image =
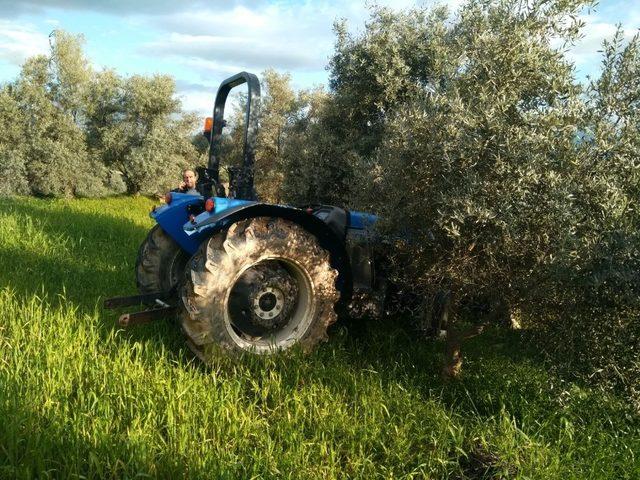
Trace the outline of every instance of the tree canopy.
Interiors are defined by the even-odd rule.
[[[48,196],[95,196],[111,192],[152,193],[173,185],[183,167],[200,162],[201,156],[191,142],[195,120],[181,111],[173,78],[165,75],[122,77],[112,70],[94,71],[85,57],[82,48],[83,38],[57,29],[50,35],[50,54],[31,57],[25,62],[17,79],[2,87],[0,94],[0,121],[5,125],[0,140],[1,157],[0,182],[3,194],[29,194]]]
[[[394,281],[428,298],[440,289],[452,291],[454,319],[473,322],[495,318],[544,328],[546,346],[572,359],[577,371],[623,387],[638,394],[640,334],[640,248],[638,120],[639,37],[626,43],[621,32],[605,44],[601,75],[586,85],[579,81],[566,51],[581,35],[580,11],[589,2],[569,0],[523,2],[512,0],[469,0],[453,14],[443,7],[423,7],[400,11],[374,7],[364,31],[351,35],[345,23],[336,24],[336,48],[330,63],[330,91],[317,117],[292,138],[306,154],[291,159],[299,178],[329,180],[336,170],[349,183],[326,183],[320,189],[296,188],[293,194],[314,201],[331,192],[331,201],[380,214],[382,230],[390,240],[386,250]]]

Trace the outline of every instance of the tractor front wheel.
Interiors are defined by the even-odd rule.
[[[179,282],[182,278],[185,266],[190,256],[157,224],[152,228],[139,248],[136,264],[136,277],[138,290],[142,294],[171,291],[177,288]]]
[[[233,224],[227,232],[218,233],[203,243],[188,265],[181,291],[183,307],[180,317],[183,330],[201,358],[208,359],[211,350],[220,347],[227,350],[267,354],[299,345],[305,350],[309,350],[326,337],[326,330],[337,318],[334,306],[339,296],[335,286],[337,271],[330,267],[329,253],[322,249],[314,236],[295,223],[279,218],[255,218]]]

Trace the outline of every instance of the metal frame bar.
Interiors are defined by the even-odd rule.
[[[253,187],[256,139],[258,130],[258,115],[260,100],[260,84],[256,75],[246,72],[241,72],[226,79],[221,83],[216,96],[213,113],[213,128],[211,134],[208,168],[215,183],[219,184],[220,151],[224,121],[224,109],[228,95],[232,88],[247,83],[248,91],[244,131],[243,161],[242,170],[238,183],[238,190],[236,198],[255,200],[255,193]]]

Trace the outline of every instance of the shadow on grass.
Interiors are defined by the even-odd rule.
[[[83,212],[63,204],[29,199],[25,200],[10,198],[0,202],[0,213],[14,216],[18,222],[29,217],[36,223],[36,228],[47,237],[64,239],[63,246],[50,248],[48,253],[34,251],[33,244],[28,251],[0,242],[0,288],[8,287],[21,298],[40,297],[55,305],[60,297],[83,313],[92,314],[97,310],[100,314],[102,334],[107,334],[117,327],[116,320],[124,310],[103,310],[102,303],[106,297],[137,294],[135,282],[135,264],[138,248],[149,230],[129,219],[96,212]],[[135,340],[157,339],[159,335],[176,329],[164,323],[157,325],[127,329],[123,337]],[[177,337],[169,334],[169,344],[174,345]],[[134,305],[129,311],[139,308]]]
[[[335,396],[357,406],[363,384],[381,385],[385,397],[392,397],[394,391],[408,392],[415,401],[439,401],[450,412],[479,421],[495,418],[505,411],[519,424],[541,431],[548,422],[554,435],[562,417],[580,419],[558,403],[562,381],[548,374],[528,332],[490,331],[465,343],[463,377],[460,381],[446,382],[440,378],[442,342],[420,338],[404,327],[402,318],[383,321],[354,322],[338,324],[331,330],[329,343],[320,347],[313,355],[294,362],[286,354],[274,359],[250,359],[244,362],[232,357],[220,361],[217,371],[233,380],[239,364],[245,371],[241,379],[244,398],[249,406],[258,404],[262,395],[257,390],[273,369],[279,373],[288,392],[294,392],[309,381],[325,385]],[[134,267],[137,249],[148,230],[129,220],[101,213],[84,213],[60,206],[29,201],[9,200],[0,204],[0,213],[12,213],[18,218],[29,216],[43,220],[37,225],[46,235],[71,239],[57,255],[0,247],[0,287],[10,287],[23,297],[38,295],[53,299],[63,292],[66,299],[85,312],[93,312],[98,302],[105,297],[135,292]],[[32,411],[18,399],[10,407],[5,405],[4,417],[17,419],[11,431],[40,431],[41,445],[34,435],[30,445],[13,445],[7,464],[17,466],[21,457],[44,458],[36,471],[47,471],[55,465],[54,459],[63,451],[81,452],[63,471],[92,472],[101,477],[142,470],[152,461],[143,454],[136,454],[135,445],[127,445],[125,436],[118,440],[127,447],[117,450],[122,458],[114,458],[109,441],[99,442],[95,448],[86,447],[83,439],[56,427],[43,428],[50,420]],[[150,348],[168,347],[174,353],[185,352],[178,329],[169,322],[157,326],[129,329],[123,337],[125,341],[153,339]],[[605,405],[586,405],[591,397],[573,407],[603,419],[602,424],[617,425],[618,412]],[[158,471],[171,478],[182,466],[166,455],[155,461]],[[112,332],[117,314],[104,312],[100,317],[103,332]],[[17,473],[0,467],[0,477]],[[210,370],[196,366],[197,374],[208,375]],[[113,460],[112,466],[101,462],[101,457]],[[126,466],[118,467],[117,459],[124,461]]]
[[[404,392],[424,402],[435,401],[453,415],[480,422],[496,421],[505,415],[527,434],[543,434],[553,438],[561,434],[565,422],[581,425],[610,425],[613,431],[640,431],[640,421],[629,416],[629,411],[618,398],[609,397],[551,372],[533,340],[534,332],[524,330],[514,331],[493,328],[463,344],[464,363],[461,378],[456,380],[444,380],[440,375],[445,342],[421,337],[406,328],[402,319],[388,319],[379,321],[338,323],[331,329],[328,344],[322,346],[307,360],[293,361],[285,354],[274,362],[268,359],[248,360],[245,364],[257,379],[263,370],[276,370],[292,391],[300,387],[300,379],[310,378],[331,390],[336,398],[350,401],[361,396],[360,389],[369,382],[381,385],[381,394],[387,401],[396,392]]]
[[[546,376],[542,358],[530,342],[530,332],[490,329],[484,334],[464,342],[462,347],[463,363],[461,378],[456,380],[443,379],[441,375],[445,345],[443,340],[427,338],[407,328],[403,319],[388,319],[386,325],[383,320],[365,325],[349,325],[345,335],[347,362],[363,370],[370,369],[379,372],[383,382],[390,386],[397,384],[419,394],[425,398],[437,398],[459,411],[485,416],[497,415],[506,404],[515,415],[524,408],[530,413],[532,405],[525,399],[539,398],[539,381]],[[543,410],[549,407],[548,403],[538,406]]]
[[[590,454],[610,452],[612,462],[625,463],[615,454],[633,444],[640,447],[640,417],[634,414],[633,407],[621,397],[595,389],[581,381],[558,372],[540,350],[540,333],[532,330],[510,330],[490,327],[484,334],[464,342],[462,350],[464,357],[461,379],[456,380],[442,380],[440,373],[444,342],[418,338],[400,325],[378,325],[366,331],[350,332],[347,338],[348,343],[354,342],[354,347],[345,349],[350,358],[345,361],[362,369],[371,368],[380,372],[380,380],[391,389],[397,386],[416,393],[425,400],[433,400],[445,406],[448,411],[479,423],[508,419],[529,438],[559,444],[558,449],[584,442],[585,465]],[[375,349],[365,347],[376,344]]]
[[[0,479],[59,478],[115,479],[124,478],[242,478],[241,474],[230,474],[239,468],[231,464],[227,466],[214,457],[203,467],[194,467],[188,458],[170,449],[155,452],[140,438],[130,438],[126,430],[114,432],[97,440],[87,441],[86,435],[64,423],[65,419],[58,416],[48,415],[25,404],[19,398],[0,404],[0,414],[4,420],[0,425],[0,438],[4,444],[0,451]]]
[[[98,213],[86,214],[66,207],[62,204],[49,204],[30,201],[25,203],[17,199],[4,199],[0,205],[0,212],[14,215],[18,221],[29,216],[38,222],[37,227],[47,236],[54,238],[63,237],[69,241],[51,254],[23,251],[0,245],[0,264],[4,265],[0,272],[0,287],[9,286],[18,293],[27,296],[44,294],[53,298],[64,291],[66,298],[84,310],[92,310],[101,297],[124,294],[135,289],[134,265],[138,247],[148,230],[129,220]]]

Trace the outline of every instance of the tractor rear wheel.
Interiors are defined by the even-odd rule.
[[[236,222],[225,232],[218,233],[202,244],[187,266],[181,292],[183,307],[180,316],[182,327],[196,353],[206,361],[217,347],[233,351],[246,351],[259,354],[267,354],[299,345],[307,351],[326,338],[327,327],[338,319],[334,307],[339,295],[335,285],[337,271],[330,266],[329,253],[321,248],[314,236],[295,223],[279,218],[266,218],[262,217]]]
[[[179,283],[182,278],[185,266],[190,257],[158,224],[151,229],[139,249],[136,264],[136,278],[138,290],[142,294],[169,291],[177,288]]]

